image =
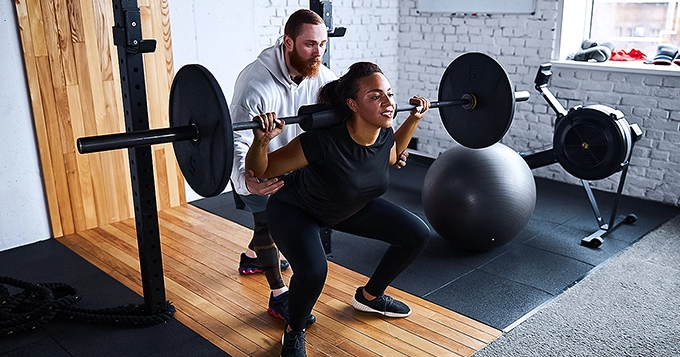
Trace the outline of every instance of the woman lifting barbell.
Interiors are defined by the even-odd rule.
[[[279,150],[267,154],[267,143],[282,131],[286,121],[276,119],[275,113],[267,113],[253,119],[261,124],[261,129],[254,129],[255,139],[246,157],[246,169],[252,169],[259,178],[269,178],[291,173],[283,177],[284,187],[269,198],[267,217],[273,239],[293,269],[289,290],[289,308],[290,320],[285,329],[282,356],[305,355],[305,322],[322,291],[328,270],[327,259],[320,237],[320,231],[323,227],[386,242],[390,245],[367,284],[357,289],[351,305],[361,311],[378,313],[390,317],[406,317],[412,312],[407,305],[384,294],[386,288],[423,250],[430,236],[430,230],[426,223],[416,215],[399,206],[379,197],[387,190],[389,179],[389,168],[397,159],[397,154],[405,149],[419,122],[431,104],[428,99],[415,95],[409,102],[416,107],[395,133],[391,128],[396,107],[389,82],[377,65],[367,62],[359,62],[352,65],[346,74],[321,88],[319,101],[342,110],[346,117],[342,124],[304,133]]]

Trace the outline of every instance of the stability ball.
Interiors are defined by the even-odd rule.
[[[480,149],[472,149],[459,145],[454,146],[443,153],[434,161],[426,173],[422,195],[422,203],[426,217],[435,231],[454,245],[464,249],[480,251],[488,250],[502,245],[514,239],[525,227],[534,211],[536,198],[536,186],[531,170],[518,153],[503,144],[498,143],[489,147]]]

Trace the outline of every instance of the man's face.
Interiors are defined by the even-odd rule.
[[[321,65],[322,57],[326,49],[327,41],[327,31],[324,24],[313,25],[311,24],[303,24],[302,31],[296,39],[287,38],[286,46],[289,50],[290,66],[301,75],[305,77],[314,77],[318,74],[319,66]]]

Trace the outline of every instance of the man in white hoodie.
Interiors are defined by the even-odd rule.
[[[300,9],[292,14],[286,22],[283,36],[279,38],[273,46],[263,50],[256,60],[243,69],[236,80],[230,111],[233,122],[246,122],[263,113],[276,112],[279,117],[295,116],[301,106],[316,103],[319,89],[326,83],[338,77],[320,62],[327,45],[327,29],[322,18],[312,10]],[[279,251],[270,237],[265,214],[268,197],[281,188],[284,182],[277,179],[259,181],[252,172],[245,172],[245,157],[253,140],[253,132],[248,130],[234,132],[235,149],[233,170],[231,176],[233,187],[238,196],[245,204],[243,208],[253,213],[254,223],[254,234],[247,250],[241,254],[239,268],[241,275],[264,272],[271,289],[268,313],[288,322],[288,289],[281,278],[281,270],[288,267],[287,261],[279,261]],[[270,142],[268,152],[273,151],[285,145],[303,131],[296,125],[287,125],[283,133]],[[315,316],[309,315],[308,325],[315,321]]]

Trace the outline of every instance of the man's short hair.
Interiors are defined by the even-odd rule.
[[[323,20],[318,14],[311,10],[307,9],[299,9],[292,14],[288,19],[285,25],[284,30],[284,34],[289,36],[294,40],[299,36],[302,31],[302,26],[305,24],[311,24],[313,25],[324,24]]]

